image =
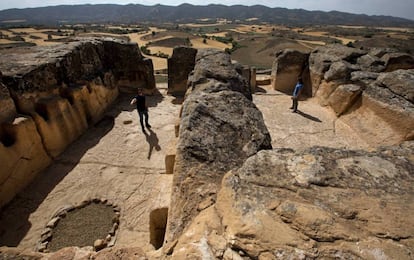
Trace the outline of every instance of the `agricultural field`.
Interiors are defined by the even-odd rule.
[[[359,48],[372,47],[385,47],[394,48],[404,52],[414,53],[414,28],[408,28],[349,26],[310,26],[302,28],[268,24],[247,24],[233,24],[226,21],[206,21],[198,23],[180,24],[142,25],[73,25],[57,28],[0,28],[0,48],[9,48],[21,46],[44,45],[52,45],[67,41],[72,37],[99,36],[119,37],[137,43],[145,56],[152,59],[155,71],[161,72],[167,70],[167,58],[171,56],[175,46],[187,46],[199,49],[204,48],[216,48],[231,53],[233,59],[243,64],[254,66],[260,69],[267,69],[271,68],[276,52],[288,48],[308,52],[319,46],[332,43],[338,43]]]

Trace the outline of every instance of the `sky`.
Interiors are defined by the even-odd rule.
[[[19,0],[15,1],[7,0],[0,0],[0,10],[15,8],[20,8],[37,7],[59,5],[65,4],[69,5],[80,4],[93,4],[112,3],[124,5],[129,3],[136,4],[152,5],[160,3],[167,5],[171,5],[175,6],[184,3],[188,3],[196,5],[206,5],[212,3],[216,4],[233,5],[237,4],[248,5],[253,5],[257,4],[264,5],[271,7],[282,7],[292,9],[319,10],[326,11],[330,11],[334,10],[358,14],[379,15],[387,15],[405,18],[414,20],[414,0],[252,0],[189,0],[185,1],[173,0],[89,0]]]

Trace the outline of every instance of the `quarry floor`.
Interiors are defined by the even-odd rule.
[[[172,176],[165,173],[165,154],[174,137],[174,128],[181,105],[180,101],[171,96],[166,95],[167,84],[159,84],[157,88],[161,94],[148,97],[151,129],[146,136],[141,131],[136,110],[129,103],[131,97],[124,94],[105,115],[103,119],[69,147],[65,152],[28,187],[15,198],[0,214],[0,247],[5,245],[27,249],[34,249],[46,225],[57,210],[68,205],[76,205],[84,200],[97,198],[106,199],[121,208],[120,228],[117,234],[116,247],[142,247],[145,251],[154,249],[150,243],[149,220],[151,211],[169,206]],[[289,108],[291,104],[290,96],[270,89],[270,86],[260,86],[252,99],[261,111],[272,138],[273,148],[287,147],[299,150],[315,145],[353,149],[369,148],[348,126],[337,119],[332,111],[319,105],[312,99],[299,102],[299,113],[293,113]]]

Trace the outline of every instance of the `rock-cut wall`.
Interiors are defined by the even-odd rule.
[[[226,54],[215,51],[200,51],[197,56],[194,74],[189,80],[190,86],[183,105],[174,173],[171,207],[169,211],[168,226],[163,252],[166,259],[375,259],[412,259],[414,251],[413,243],[414,221],[411,216],[414,212],[412,187],[414,182],[414,163],[412,154],[414,142],[405,142],[400,145],[380,148],[375,151],[358,151],[320,147],[314,147],[301,151],[283,148],[270,150],[270,140],[260,112],[250,101],[245,82],[229,63]],[[380,79],[386,83],[399,77]]]
[[[390,49],[375,49],[363,50],[336,44],[316,48],[309,55],[290,50],[284,50],[278,54],[273,67],[273,82],[275,89],[291,94],[297,75],[302,75],[305,83],[305,94],[312,96],[323,106],[330,106],[343,123],[357,133],[369,144],[373,146],[398,144],[405,140],[414,140],[414,57],[405,53],[399,53]]]
[[[182,109],[179,134],[174,172],[171,208],[169,212],[166,242],[171,242],[179,236],[199,211],[203,210],[214,204],[221,180],[224,175],[228,170],[241,165],[245,159],[263,149],[271,149],[271,138],[263,120],[262,114],[252,102],[249,84],[237,71],[228,54],[214,49],[198,50],[194,72],[189,79],[189,86]]]
[[[137,45],[109,39],[93,39],[87,38],[64,44],[50,47],[17,48],[1,53],[0,72],[1,70],[0,94],[0,207],[6,204],[58,155],[64,151],[67,146],[85,132],[89,126],[99,120],[108,106],[117,98],[120,88],[128,88],[135,89],[139,86],[151,89],[155,88],[152,64],[151,60],[146,60],[141,54]]]

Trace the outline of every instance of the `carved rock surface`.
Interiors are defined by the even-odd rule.
[[[175,47],[173,51],[172,57],[168,59],[168,93],[174,95],[184,95],[187,89],[187,83],[188,77],[191,72],[194,68],[195,64],[195,60],[197,52],[197,49],[181,46],[183,47]]]
[[[355,64],[358,58],[366,54],[367,52],[357,49],[351,48],[338,44],[330,45],[319,47],[312,51],[309,57],[309,64],[310,76],[312,84],[312,94],[315,95],[323,78],[324,78],[324,73],[328,71],[332,63],[339,61],[347,61],[348,63]]]
[[[186,227],[197,213],[199,209],[203,209],[214,203],[221,179],[228,170],[241,165],[245,159],[260,150],[271,148],[270,136],[264,124],[262,114],[248,98],[247,82],[236,72],[231,63],[229,55],[219,51],[206,49],[198,51],[197,61],[188,93],[183,105],[181,121],[174,172],[173,189],[171,208],[169,211],[167,241],[172,242]]]
[[[228,174],[223,181],[223,187],[218,196],[217,208],[223,224],[226,228],[225,234],[233,248],[237,248],[255,259],[265,252],[272,252],[273,256],[282,255],[295,258],[304,255],[310,257],[332,257],[336,254],[353,258],[365,258],[373,257],[373,252],[370,248],[375,248],[389,258],[410,259],[412,255],[413,218],[407,217],[413,213],[414,209],[411,202],[414,198],[411,189],[414,179],[414,166],[412,158],[407,161],[413,148],[413,143],[407,143],[405,147],[397,148],[399,156],[389,155],[385,152],[372,152],[349,151],[315,147],[301,153],[295,153],[291,151],[262,151],[247,160],[243,167]]]
[[[273,88],[282,92],[290,94],[292,93],[298,79],[298,77],[303,77],[304,71],[307,66],[309,55],[309,53],[303,53],[299,51],[287,49],[276,54],[276,58],[273,65],[271,74],[272,84]],[[305,81],[305,86],[303,91],[310,92],[311,87],[309,83]]]
[[[172,255],[174,260],[186,256],[199,259],[206,255],[219,258],[233,256],[229,259],[300,259],[304,258],[317,259],[331,258],[364,259],[375,259],[379,256],[391,259],[411,259],[413,252],[413,219],[409,216],[414,212],[412,187],[414,180],[414,162],[412,156],[413,142],[401,146],[389,147],[373,152],[355,151],[318,147],[314,147],[302,152],[295,152],[289,149],[266,151],[261,151],[246,160],[242,167],[232,170],[224,177],[215,206],[200,213],[189,228],[179,240]]]
[[[36,128],[35,122],[29,117],[16,117],[13,122],[2,123],[0,127],[0,162],[1,166],[0,173],[0,207],[8,202],[21,190],[32,181],[37,174],[48,166],[51,160],[43,146],[41,137]]]
[[[345,112],[346,110],[352,106],[356,98],[360,95],[362,91],[360,86],[352,84],[348,85],[342,85],[340,86],[330,95],[329,100],[329,104],[338,116],[339,116]]]
[[[0,95],[0,165],[4,166],[0,170],[2,188],[0,192],[0,208],[27,184],[56,157],[64,151],[66,147],[100,119],[105,111],[118,96],[119,88],[131,87],[135,90],[138,85],[153,90],[155,85],[151,60],[145,60],[141,54],[137,45],[110,38],[81,38],[68,43],[51,46],[17,48],[0,51],[0,68],[1,72]]]

